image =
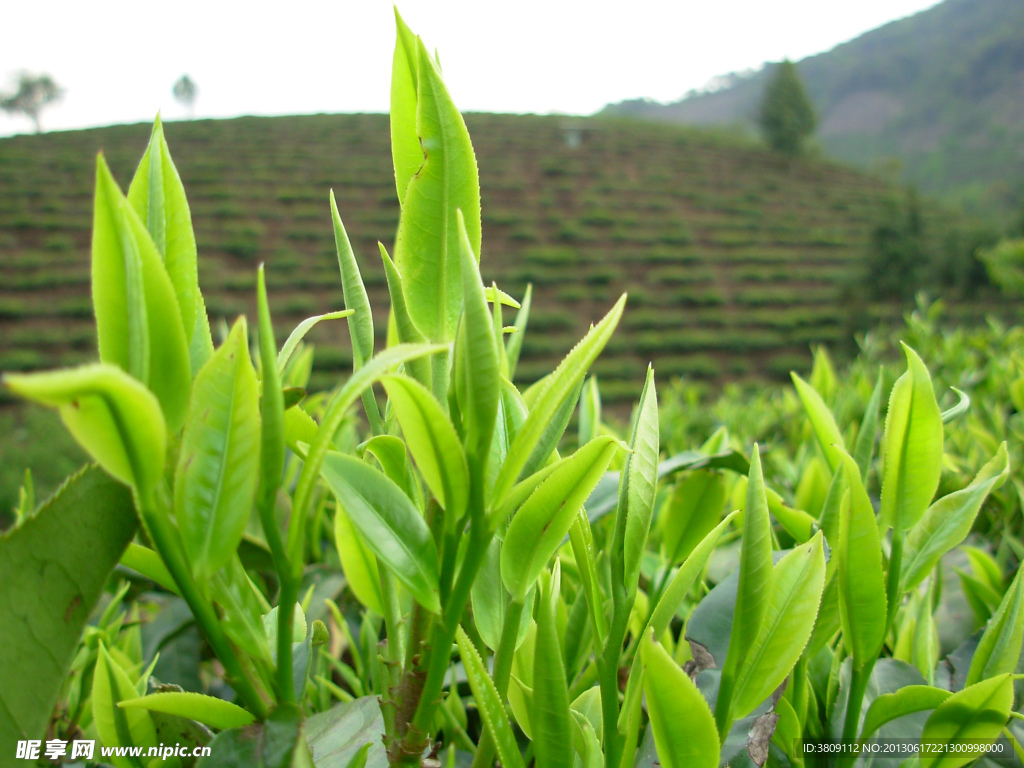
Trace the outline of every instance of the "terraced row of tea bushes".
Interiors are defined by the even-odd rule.
[[[879,181],[838,166],[807,160],[788,166],[758,148],[675,128],[586,120],[583,146],[571,150],[565,141],[566,120],[557,118],[469,115],[468,121],[480,160],[488,279],[517,296],[533,283],[535,333],[526,338],[522,377],[544,370],[564,354],[610,300],[628,290],[632,307],[603,390],[609,403],[627,391],[648,359],[675,372],[713,379],[777,376],[779,360],[808,360],[808,342],[841,342],[849,323],[838,306],[843,287],[857,274],[872,225],[892,190]],[[386,282],[376,243],[392,244],[398,217],[385,115],[346,115],[176,123],[166,126],[190,200],[200,253],[200,276],[214,322],[251,311],[256,265],[264,261],[282,328],[308,315],[342,306],[326,194],[333,189],[357,254],[381,336],[386,328]],[[0,369],[25,369],[76,362],[90,337],[88,261],[94,155],[101,149],[122,185],[130,177],[148,129],[137,125],[0,140]],[[313,383],[326,384],[349,359],[347,331],[328,323],[310,336],[320,348]],[[888,307],[868,307],[879,316],[892,312]]]

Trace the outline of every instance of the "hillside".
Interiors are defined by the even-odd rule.
[[[467,120],[478,154],[483,191],[484,275],[517,296],[532,282],[536,297],[519,377],[528,381],[551,368],[624,289],[631,294],[623,324],[597,367],[606,401],[635,399],[646,362],[653,359],[662,379],[678,375],[715,379],[779,375],[806,362],[810,343],[848,344],[850,336],[838,296],[863,255],[873,222],[894,191],[878,180],[836,165],[808,160],[788,164],[753,145],[744,146],[674,127],[607,121],[572,121],[583,129],[581,146],[571,147],[564,118],[469,115]],[[392,243],[398,214],[385,115],[341,115],[169,123],[165,129],[191,201],[200,255],[200,281],[214,320],[252,311],[256,265],[266,261],[271,304],[282,335],[305,317],[343,306],[327,198],[332,187],[361,264],[381,336],[386,324],[385,280],[375,242]],[[119,182],[126,187],[148,138],[148,126],[136,125],[0,140],[0,369],[30,369],[95,359],[88,267],[95,153],[102,148]],[[348,334],[337,321],[315,328],[317,386],[327,385],[349,366]]]
[[[946,194],[980,211],[991,205],[1006,211],[1019,211],[1024,191],[1024,5],[1019,0],[948,0],[929,10],[886,25],[830,51],[798,62],[798,70],[819,113],[819,140],[832,157],[867,167],[898,157],[906,180],[929,192]],[[742,125],[751,130],[770,66],[754,74],[734,78],[731,87],[664,105],[640,100],[607,107],[606,112],[695,125]]]

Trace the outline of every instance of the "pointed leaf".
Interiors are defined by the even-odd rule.
[[[880,370],[858,431],[853,451],[853,455],[859,467],[862,478],[867,478],[871,463],[875,444],[884,375]]]
[[[901,571],[901,591],[911,590],[922,582],[933,570],[943,555],[962,542],[970,532],[981,506],[991,491],[1001,486],[1009,474],[1009,461],[1005,441],[1000,447],[995,457],[985,464],[971,483],[966,488],[943,497],[929,507],[920,521],[910,531],[906,540]]]
[[[468,497],[469,475],[465,457],[458,436],[447,415],[428,390],[421,384],[406,376],[391,375],[381,378],[390,403],[405,436],[407,446],[427,486],[447,513],[445,517],[447,529],[453,531],[455,523],[465,512]]]
[[[844,646],[852,654],[854,667],[860,669],[875,661],[885,639],[887,607],[885,578],[883,568],[881,548],[875,515],[856,462],[845,450],[838,449],[837,453],[846,476],[848,489],[841,503],[838,550],[838,573],[839,603]]]
[[[119,366],[151,389],[159,400],[170,431],[175,434],[183,423],[188,402],[191,380],[191,368],[189,346],[174,288],[160,255],[144,225],[117,186],[102,156],[98,160],[92,248],[92,289],[101,361]]]
[[[409,183],[423,164],[423,154],[417,129],[418,58],[416,37],[405,23],[395,7],[396,41],[393,58],[390,104],[391,145],[399,204],[403,204]]]
[[[628,596],[635,595],[639,577],[641,560],[645,551],[652,517],[658,477],[658,463],[660,450],[658,410],[653,368],[649,366],[646,381],[637,410],[637,414],[628,454],[621,475],[618,514],[617,529],[622,528],[623,558],[623,582]]]
[[[934,709],[950,697],[951,693],[945,690],[924,685],[907,685],[895,692],[878,696],[871,704],[866,714],[860,738],[864,740],[871,738],[879,728],[891,721],[909,714]]]
[[[516,330],[511,335],[506,346],[506,353],[510,380],[514,377],[528,323],[532,301],[532,284],[528,284],[513,326]]]
[[[556,608],[558,600],[557,571],[558,565],[556,560],[556,574],[545,579],[537,611],[537,629],[533,675],[534,707],[530,717],[533,727],[533,742],[538,768],[573,768],[573,752],[565,747],[571,743],[572,726],[562,644],[556,622]]]
[[[324,460],[321,475],[338,498],[339,504],[361,536],[364,543],[408,588],[418,602],[432,612],[439,613],[437,549],[426,523],[401,489],[384,475],[358,459],[329,451]]]
[[[922,735],[922,742],[933,741],[945,746],[939,752],[923,754],[920,759],[921,768],[936,766],[943,768],[958,768],[974,761],[978,755],[977,751],[949,749],[961,744],[995,741],[1008,720],[1013,702],[1013,680],[1011,674],[1004,674],[975,684],[955,693],[936,708],[926,722]]]
[[[1016,670],[1022,651],[1024,640],[1024,582],[1021,575],[1024,571],[1018,568],[1018,572],[989,623],[977,646],[967,674],[965,685],[969,686],[986,679]]]
[[[759,632],[737,673],[733,694],[731,712],[740,717],[747,715],[781,685],[801,655],[813,629],[824,585],[825,565],[820,531],[810,542],[791,551],[775,567],[772,579],[770,600]]]
[[[349,587],[355,596],[363,606],[379,615],[383,615],[383,599],[381,593],[379,573],[376,558],[364,543],[345,511],[340,502],[335,512],[335,543],[342,569]]]
[[[621,444],[613,438],[605,436],[588,443],[555,470],[536,489],[512,518],[505,536],[501,557],[501,570],[504,583],[514,600],[521,602],[568,532],[579,509],[602,475]]]
[[[463,292],[456,211],[461,208],[472,253],[479,258],[481,235],[479,180],[475,156],[467,129],[446,88],[436,64],[430,57],[421,41],[416,39],[416,53],[405,51],[407,59],[416,57],[416,135],[421,152],[420,161],[405,189],[399,191],[402,208],[395,248],[395,260],[404,281],[403,288],[413,322],[429,341],[452,341],[461,312]],[[396,164],[396,173],[404,174],[413,166],[405,163],[412,140],[407,131],[408,114],[397,118],[404,128],[393,141],[393,149],[402,151],[402,162]],[[408,91],[404,88],[403,102],[408,102]]]
[[[891,393],[883,441],[884,466],[881,501],[881,520],[886,525],[891,525],[899,533],[912,527],[921,519],[935,494],[942,470],[943,432],[942,421],[927,368],[914,350],[903,344],[909,368],[896,382]]]
[[[198,581],[203,582],[224,565],[237,548],[253,507],[261,460],[258,382],[249,356],[245,321],[239,319],[224,343],[196,376],[175,479],[175,510],[184,547]]]
[[[186,332],[186,338],[191,341],[196,328],[199,294],[196,245],[189,207],[182,182],[172,159],[164,134],[161,119],[156,116],[149,144],[130,185],[127,200],[150,234],[153,242],[162,258],[178,302],[182,324]]]
[[[156,745],[156,734],[152,719],[147,711],[136,709],[121,710],[117,705],[120,701],[137,698],[138,694],[131,679],[101,643],[99,647],[93,679],[91,698],[93,719],[101,742],[105,747],[138,747],[147,748]],[[145,763],[138,757],[112,757],[115,766],[129,766],[139,768]]]
[[[673,565],[687,557],[694,548],[719,522],[725,502],[726,488],[724,478],[718,473],[698,470],[690,474],[681,482],[677,484],[674,491],[660,511],[658,525],[662,532],[662,545],[666,561]]]
[[[38,403],[58,408],[65,425],[79,444],[114,478],[148,493],[163,480],[167,435],[161,408],[154,395],[141,384],[118,367],[101,363],[87,365],[72,369],[30,374],[6,374],[3,382],[14,393]]]
[[[531,409],[527,418],[518,431],[496,481],[493,496],[499,503],[515,483],[545,431],[567,398],[571,397],[580,385],[586,372],[610,338],[622,314],[626,298],[624,294],[608,313],[572,350],[549,377]]]
[[[505,711],[504,705],[484,664],[471,641],[460,626],[457,630],[456,639],[460,654],[473,695],[482,718],[493,739],[501,765],[510,768],[524,768],[523,761]]]
[[[283,372],[299,344],[308,332],[317,324],[322,321],[346,318],[353,314],[354,310],[346,309],[347,310],[336,311],[310,317],[302,321],[289,336],[279,352],[277,360],[278,371]]]
[[[197,721],[217,730],[240,728],[255,722],[253,715],[237,705],[219,698],[192,692],[169,691],[153,693],[144,697],[124,700],[118,703],[119,707],[128,709],[135,708],[185,717]]]
[[[491,323],[478,267],[478,259],[474,254],[466,229],[462,212],[458,211],[457,217],[462,278],[463,311],[456,348],[456,391],[459,402],[467,455],[475,472],[482,475],[476,480],[480,483],[489,457],[498,410],[500,391],[499,363],[496,349],[490,336]]]
[[[705,699],[693,682],[674,661],[661,645],[653,641],[651,635],[645,635],[641,647],[642,662],[645,670],[643,676],[647,706],[660,764],[669,768],[718,768],[720,750],[718,733],[713,716]]]
[[[815,435],[828,463],[831,470],[835,472],[839,466],[839,458],[836,451],[836,447],[845,448],[845,444],[832,413],[822,398],[814,388],[793,371],[791,377],[810,421]]]

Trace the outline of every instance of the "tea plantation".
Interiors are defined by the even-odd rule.
[[[844,286],[854,280],[882,206],[903,192],[869,176],[817,160],[785,161],[750,143],[674,127],[535,116],[470,115],[467,119],[481,168],[485,239],[484,276],[516,297],[533,283],[533,309],[518,377],[527,382],[553,367],[622,290],[631,294],[624,322],[596,367],[606,404],[633,398],[646,362],[653,359],[660,377],[685,376],[718,380],[782,375],[807,365],[810,343],[849,344],[850,315],[839,301]],[[283,334],[304,317],[343,307],[327,194],[333,188],[368,285],[379,337],[386,331],[386,283],[376,243],[392,246],[398,215],[386,115],[337,115],[170,123],[166,129],[189,197],[199,248],[200,281],[214,322],[252,311],[256,266],[265,261],[274,316]],[[102,149],[120,184],[126,186],[148,137],[148,124],[0,139],[0,370],[24,370],[91,360],[95,351],[89,295],[89,257],[95,153]],[[350,365],[348,334],[340,322],[322,324],[311,336],[317,347],[313,387],[324,386]],[[950,214],[929,208],[925,220],[945,227]],[[881,305],[866,308],[867,320],[893,311]],[[955,311],[975,313],[969,302]]]

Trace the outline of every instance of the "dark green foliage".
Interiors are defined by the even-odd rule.
[[[816,126],[815,112],[793,63],[787,59],[775,66],[775,72],[765,89],[758,116],[758,122],[767,143],[774,150],[791,155],[800,154],[806,140],[813,132]]]

